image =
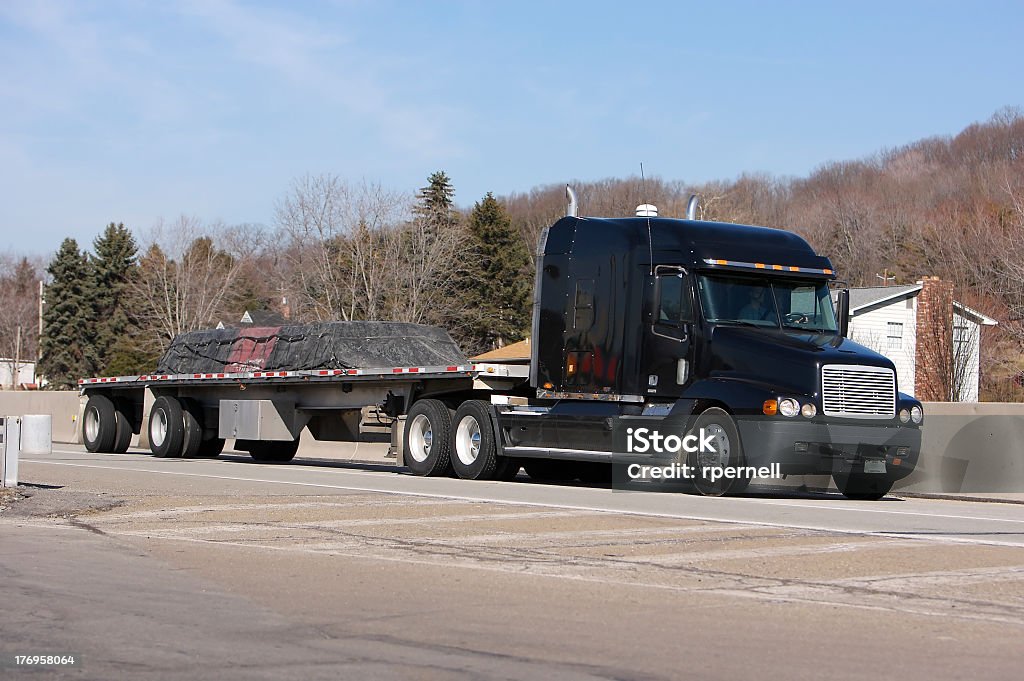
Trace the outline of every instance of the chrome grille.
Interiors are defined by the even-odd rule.
[[[890,369],[881,367],[850,365],[827,365],[822,368],[822,385],[823,413],[827,416],[851,418],[891,418],[895,416],[896,389],[894,372]]]

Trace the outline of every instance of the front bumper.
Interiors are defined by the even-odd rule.
[[[831,474],[863,471],[865,461],[885,461],[886,474],[894,481],[907,476],[914,470],[920,453],[922,433],[918,427],[823,422],[819,421],[782,420],[778,418],[740,418],[736,420],[748,466],[763,466],[778,463],[783,474]]]

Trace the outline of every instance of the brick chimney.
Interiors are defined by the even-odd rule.
[[[915,397],[923,401],[949,401],[953,369],[953,284],[934,277],[926,277],[919,282],[922,286],[917,302]]]

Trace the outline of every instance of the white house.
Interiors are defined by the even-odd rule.
[[[19,385],[33,385],[36,379],[35,374],[35,362],[31,362],[21,361],[17,362],[11,358],[0,358],[0,389],[12,389]]]
[[[851,339],[888,357],[896,366],[898,387],[900,391],[924,400],[947,399],[935,385],[936,370],[953,375],[954,393],[961,402],[977,402],[979,394],[980,327],[997,325],[997,321],[952,299],[952,284],[935,278],[927,278],[915,284],[851,289],[849,334]],[[948,320],[943,324],[929,325],[925,309],[934,308],[939,319]],[[950,338],[935,339],[939,327]],[[937,362],[946,366],[928,371],[927,367]],[[946,360],[934,360],[943,356]]]

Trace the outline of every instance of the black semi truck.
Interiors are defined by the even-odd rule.
[[[134,432],[159,456],[218,455],[227,439],[259,461],[290,461],[305,427],[317,440],[357,439],[364,408],[376,405],[389,418],[401,463],[416,474],[507,480],[524,468],[532,477],[589,480],[654,468],[681,471],[699,493],[714,495],[743,491],[758,468],[776,475],[830,474],[841,492],[851,498],[878,499],[915,468],[920,451],[923,411],[919,401],[899,392],[892,361],[846,338],[848,290],[831,291],[836,278],[831,263],[795,234],[777,229],[695,220],[696,197],[691,198],[685,219],[658,217],[655,207],[644,204],[633,218],[578,217],[575,194],[567,186],[568,214],[543,232],[538,247],[530,365],[468,362],[441,330],[396,323],[348,323],[186,334],[176,340],[153,375],[83,379],[83,440],[91,451],[125,451]],[[657,442],[681,443],[688,434],[692,448],[657,448]]]

